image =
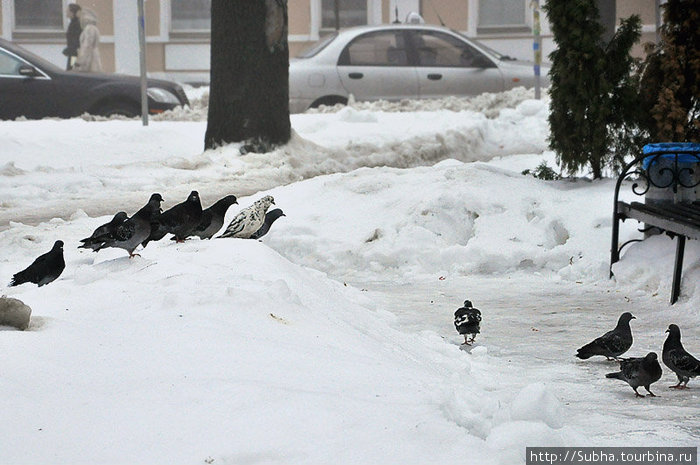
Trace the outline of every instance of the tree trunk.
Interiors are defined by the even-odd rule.
[[[211,10],[211,52],[210,91],[207,128],[205,136],[205,149],[234,142],[246,142],[265,147],[286,143],[290,139],[291,129],[289,114],[289,54],[287,40],[287,17],[286,0],[213,0]]]

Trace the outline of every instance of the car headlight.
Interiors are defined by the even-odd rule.
[[[151,87],[147,89],[147,95],[155,101],[161,103],[165,103],[170,104],[179,105],[180,103],[179,99],[171,92],[165,89],[157,87]]]

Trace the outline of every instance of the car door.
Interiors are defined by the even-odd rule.
[[[397,100],[408,98],[416,98],[418,94],[418,87],[417,76],[415,67],[410,65],[408,57],[407,38],[403,30],[384,30],[365,33],[357,37],[347,44],[339,57],[337,69],[342,85],[349,94],[353,94],[357,100],[376,100],[380,99]]]
[[[420,98],[436,98],[450,96],[476,95],[486,92],[500,92],[504,90],[504,83],[502,73],[491,59],[466,42],[455,36],[443,32],[425,29],[411,30],[411,42],[416,58]]]
[[[0,48],[0,119],[13,119],[20,116],[24,116],[28,118],[37,118],[55,115],[55,103],[52,97],[53,91],[53,84],[51,79],[44,73],[36,68],[27,61],[8,51]]]

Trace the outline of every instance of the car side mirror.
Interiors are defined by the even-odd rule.
[[[28,65],[21,65],[18,71],[21,76],[30,77],[34,77],[38,75],[37,69],[32,66]]]

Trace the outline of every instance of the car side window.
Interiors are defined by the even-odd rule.
[[[408,58],[404,34],[400,31],[381,31],[379,32],[367,33],[356,38],[346,46],[339,58],[338,65],[345,66],[408,66]]]
[[[0,75],[9,76],[19,76],[19,69],[22,63],[19,59],[7,53],[3,50],[0,50]]]
[[[486,58],[483,54],[466,43],[455,37],[450,35],[435,31],[415,31],[412,37],[418,61],[418,66],[432,67],[476,67],[481,68],[494,66],[492,62]]]

